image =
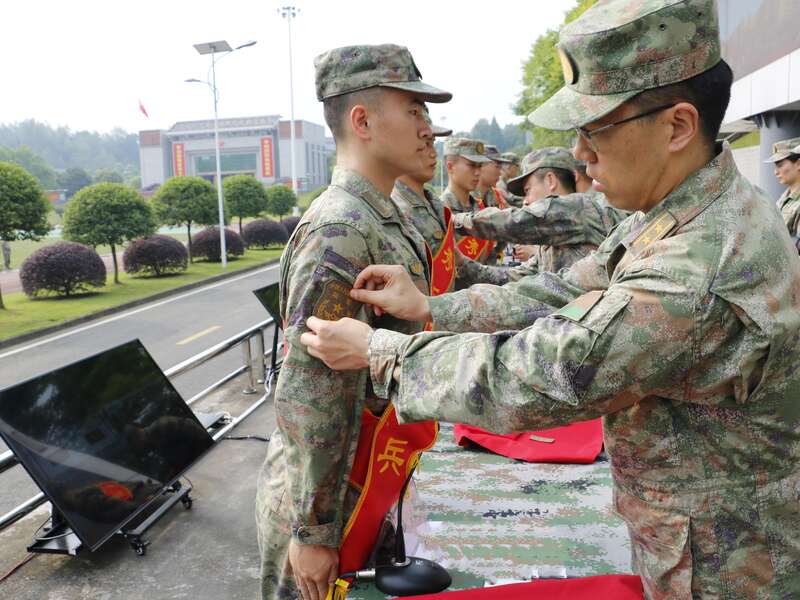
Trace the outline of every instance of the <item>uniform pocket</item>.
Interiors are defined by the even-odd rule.
[[[627,524],[631,541],[633,571],[641,575],[646,597],[655,600],[692,598],[692,556],[689,542],[690,518],[687,514],[657,506],[616,487],[614,491],[614,509]]]

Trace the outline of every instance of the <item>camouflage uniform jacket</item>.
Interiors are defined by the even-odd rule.
[[[401,213],[406,217],[422,236],[428,245],[433,255],[437,252],[446,232],[447,227],[442,204],[429,189],[424,189],[425,197],[420,197],[416,192],[403,182],[398,180],[395,184],[391,196]]]
[[[799,251],[800,251],[800,187],[793,190],[789,188],[782,194],[777,203],[778,208],[788,229],[790,235]]]
[[[576,193],[561,197],[553,196],[542,199],[520,209],[514,208],[502,210],[489,208],[474,214],[455,217],[454,225],[457,231],[464,231],[477,236],[500,241],[536,245],[535,253],[523,264],[513,268],[485,265],[466,260],[458,268],[459,279],[471,283],[488,283],[500,285],[543,271],[557,272],[571,265],[595,250],[617,225],[630,214],[610,206],[603,195],[595,197],[585,194]]]
[[[429,299],[436,330],[488,332],[457,335],[439,331],[409,336],[377,329],[370,342],[370,368],[377,393],[394,400],[404,420],[435,419],[472,424],[501,432],[537,429],[604,415],[604,434],[613,474],[615,510],[626,520],[631,535],[633,567],[642,577],[647,598],[795,598],[800,590],[800,357],[800,260],[779,216],[763,193],[739,175],[727,144],[719,156],[691,175],[647,214],[637,213],[622,223],[595,252],[559,275],[544,273],[501,287],[484,285]]]
[[[405,333],[421,332],[423,324],[405,322],[389,317],[375,318],[371,312],[347,296],[358,273],[369,264],[405,264],[420,290],[429,294],[430,280],[423,238],[400,214],[395,204],[358,173],[336,169],[329,189],[315,200],[294,231],[281,258],[280,289],[282,315],[288,349],[279,375],[274,400],[278,427],[271,438],[257,493],[257,517],[262,555],[262,583],[264,597],[281,596],[274,588],[285,585],[281,575],[286,556],[269,556],[286,552],[290,535],[303,543],[338,547],[344,526],[358,496],[358,490],[347,483],[355,454],[362,410],[365,406],[378,416],[388,403],[372,394],[368,371],[335,372],[308,354],[299,342],[309,316],[331,319],[347,316]],[[285,538],[283,545],[276,544],[275,536]]]

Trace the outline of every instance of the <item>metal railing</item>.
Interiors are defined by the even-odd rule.
[[[248,373],[247,386],[243,391],[244,395],[258,393],[258,384],[264,382],[266,376],[265,359],[271,356],[272,350],[265,351],[264,335],[265,329],[274,324],[274,320],[269,318],[167,369],[164,373],[170,379],[177,378],[241,345],[243,358],[243,364],[187,400],[186,404],[190,406],[245,372]],[[0,530],[4,529],[32,511],[47,500],[44,494],[40,492],[4,515],[0,516]],[[215,443],[267,401],[268,391],[249,406],[245,411],[218,430],[212,437]],[[0,454],[0,473],[18,464],[17,457],[10,451]],[[252,351],[251,342],[255,343],[255,352]]]

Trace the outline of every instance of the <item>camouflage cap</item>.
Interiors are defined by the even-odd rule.
[[[508,181],[507,186],[508,191],[518,196],[524,196],[524,185],[526,178],[536,171],[543,168],[557,168],[569,171],[574,172],[577,167],[577,163],[572,154],[569,150],[563,147],[545,147],[533,151],[525,156],[521,164],[521,174],[517,177]]]
[[[420,72],[416,65],[410,52],[406,47],[392,44],[350,46],[334,49],[317,56],[314,61],[317,99],[321,101],[328,98],[373,87],[388,87],[416,93],[421,100],[436,103],[447,102],[452,98],[452,94],[422,82]]]
[[[512,152],[505,152],[501,154],[501,157],[505,159],[508,163],[513,164],[519,166],[520,164],[520,158],[516,153]]]
[[[566,85],[527,117],[533,124],[550,129],[564,130],[585,125],[606,115],[642,91],[683,81],[710,69],[720,61],[720,38],[715,0],[610,0],[599,2],[561,30],[557,49]]]
[[[790,139],[778,141],[772,145],[772,154],[768,159],[763,162],[767,163],[775,163],[785,159],[794,154],[800,154],[800,137],[796,137]]]
[[[452,129],[447,128],[436,125],[432,125],[433,137],[447,137],[453,134]]]
[[[495,162],[502,163],[512,163],[509,159],[504,158],[497,147],[498,146],[486,144],[485,149],[486,157]]]
[[[491,161],[485,154],[485,147],[482,141],[467,138],[457,137],[449,137],[444,144],[444,156],[461,156],[475,163],[485,163]]]

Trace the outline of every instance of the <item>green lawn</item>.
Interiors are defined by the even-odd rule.
[[[188,270],[179,275],[157,278],[132,276],[124,273],[120,274],[121,283],[116,286],[113,282],[113,272],[108,273],[106,286],[94,292],[69,298],[47,298],[29,299],[22,293],[15,293],[2,296],[7,310],[0,310],[0,340],[5,339],[54,325],[64,321],[80,317],[204,279],[222,273],[221,263],[197,262],[189,266]],[[267,262],[280,256],[282,248],[264,250],[247,250],[244,256],[228,262],[227,272],[233,271]]]

